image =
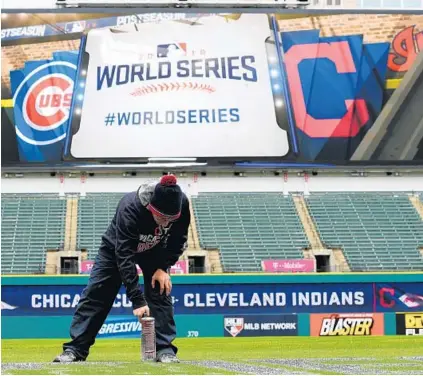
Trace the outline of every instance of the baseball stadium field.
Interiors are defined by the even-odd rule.
[[[51,363],[52,359],[60,352],[63,340],[2,340],[2,374],[17,375],[27,374],[46,375],[71,374],[122,374],[126,375],[143,374],[252,374],[256,375],[273,374],[325,374],[329,375],[344,374],[408,374],[423,374],[423,337],[411,336],[373,336],[371,337],[272,337],[238,338],[188,338],[178,339],[175,343],[179,346],[181,363],[177,364],[141,363],[140,358],[140,341],[132,339],[102,339],[97,341],[92,350],[87,362],[69,364]]]

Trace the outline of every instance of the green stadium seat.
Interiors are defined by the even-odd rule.
[[[357,270],[369,271],[376,270],[423,270],[423,259],[419,251],[419,247],[423,247],[423,222],[410,202],[406,193],[378,192],[365,193],[359,192],[341,193],[324,192],[310,194],[306,199],[307,206],[321,238],[327,248],[342,248],[352,271]]]
[[[341,248],[352,271],[411,270],[423,270],[423,260],[419,250],[423,245],[423,223],[409,200],[407,193],[371,192],[356,192],[344,193],[323,192],[314,193],[304,198],[319,235],[327,248]],[[200,244],[205,249],[220,248],[223,271],[228,272],[261,272],[261,260],[269,259],[303,258],[303,249],[310,247],[292,198],[276,192],[220,192],[216,193],[202,193],[192,198],[192,202]],[[2,194],[1,210],[2,220],[2,274],[43,273],[45,268],[46,249],[57,249],[64,243],[66,211],[66,199],[50,194]],[[90,193],[78,200],[77,248],[88,249],[88,259],[94,259],[101,241],[101,237],[112,219],[123,193]]]
[[[63,244],[65,233],[66,200],[61,199],[58,195],[48,194],[2,194],[1,211],[1,223],[2,229],[1,234],[2,264],[1,268],[2,274],[26,274],[43,273],[45,268],[46,249],[58,249]]]
[[[77,247],[83,249],[87,249],[88,255],[88,259],[93,260],[97,253],[101,241],[101,237],[107,229],[116,211],[117,206],[119,202],[124,195],[124,193],[89,193],[84,197],[80,197],[78,204],[78,217],[77,240]]]
[[[192,202],[200,243],[203,248],[208,249],[219,248],[224,272],[256,272],[261,271],[261,260],[266,259],[284,259],[303,258],[302,249],[309,246],[308,242],[294,204],[292,197],[286,197],[280,193],[267,192],[255,193],[232,193],[221,192],[217,193],[202,193],[192,198]]]

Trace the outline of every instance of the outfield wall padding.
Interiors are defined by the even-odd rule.
[[[423,315],[423,273],[349,273],[345,274],[278,274],[194,275],[172,275],[173,287],[172,295],[179,337],[265,336],[288,335],[299,336],[366,335],[394,335],[398,333],[397,322],[417,322]],[[81,293],[90,276],[2,276],[2,338],[68,338],[71,318]],[[110,337],[122,338],[139,337],[140,327],[132,313],[131,305],[122,286],[111,311],[99,334],[98,339]],[[417,320],[397,320],[398,314],[412,314]],[[401,333],[405,331],[402,323]]]

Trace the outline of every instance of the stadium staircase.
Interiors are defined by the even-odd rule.
[[[423,199],[423,193],[421,192],[417,194],[415,194],[409,195],[409,197],[410,201],[420,216],[420,217],[423,222],[423,203],[421,200],[422,197]],[[420,245],[419,251],[423,259],[423,244]]]
[[[304,199],[325,247],[342,249],[352,271],[407,270],[423,270],[423,258],[419,251],[423,244],[423,222],[411,203],[407,195],[403,193],[387,193],[383,192],[365,193],[314,193]]]
[[[45,273],[46,251],[49,249],[59,249],[63,247],[63,241],[65,234],[66,200],[60,199],[58,195],[40,194],[33,195],[29,194],[2,194],[1,207],[1,254],[2,263],[1,268],[2,274],[32,274]]]
[[[423,197],[423,194],[418,195],[417,193],[416,195],[412,194],[414,195],[409,195],[409,199],[413,206],[420,216],[420,217],[423,222],[423,204],[420,198],[420,196]]]
[[[302,196],[300,195],[294,195],[293,198],[299,216],[304,228],[311,247],[313,249],[320,249],[324,248],[316,229],[312,220],[308,212],[306,205]]]
[[[73,270],[62,269],[61,260],[62,257],[67,258],[71,257],[78,258],[82,261],[86,260],[86,251],[81,250],[77,251],[77,246],[76,242],[77,236],[77,223],[78,201],[78,195],[72,194],[65,197],[67,202],[66,206],[65,233],[63,245],[63,249],[55,250],[57,249],[47,250],[45,270],[45,274],[73,273]]]
[[[197,230],[195,220],[192,220],[195,218],[191,200],[190,201],[190,208],[191,224],[189,229],[188,244],[188,248],[193,249],[200,249],[199,242],[198,234]]]
[[[189,228],[188,237],[188,247],[181,258],[186,259],[190,257],[196,257],[198,256],[205,258],[206,271],[213,273],[220,273],[223,271],[221,262],[219,249],[213,249],[205,250],[201,248],[200,243],[197,227],[195,219],[195,215],[193,207],[192,199],[190,197],[190,207],[191,223]]]
[[[65,232],[64,250],[75,250],[77,245],[77,231],[78,225],[77,221],[78,217],[77,218],[78,208],[78,197],[69,197],[67,200],[66,231]]]
[[[77,215],[73,216],[77,219],[76,244],[78,248],[87,250],[87,260],[94,260],[97,254],[101,242],[101,238],[106,230],[116,211],[116,208],[123,195],[122,193],[89,193],[84,196],[79,197],[77,207]]]
[[[57,254],[56,252],[47,250],[46,255],[45,266],[45,268],[44,273],[50,275],[57,274],[58,269],[57,266]]]
[[[350,268],[341,249],[326,249],[321,240],[315,224],[309,213],[306,202],[303,195],[293,195],[293,199],[299,216],[311,247],[303,250],[304,258],[309,259],[316,258],[314,256],[332,254],[333,256],[333,260],[330,266],[330,271],[345,272],[349,272]]]
[[[285,196],[281,193],[223,193],[200,193],[192,198],[196,224],[199,236],[200,244],[203,249],[214,249],[219,248],[224,272],[257,272],[262,270],[261,263],[262,259],[296,259],[303,258],[302,248],[309,248],[309,244],[300,220],[297,214],[294,202],[291,196]]]

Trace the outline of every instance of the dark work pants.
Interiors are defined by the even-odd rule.
[[[87,286],[83,291],[72,320],[70,331],[71,341],[63,344],[63,349],[72,351],[78,356],[84,359],[88,356],[90,347],[95,343],[95,338],[101,328],[111,309],[122,283],[113,251],[101,247],[95,261]],[[172,343],[176,336],[176,327],[171,296],[166,296],[166,293],[160,294],[159,284],[156,282],[154,290],[151,286],[152,276],[156,270],[154,257],[140,257],[136,260],[143,272],[144,286],[143,291],[150,310],[150,315],[155,318],[156,339],[157,353],[168,352],[176,354],[178,350]]]

